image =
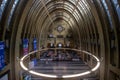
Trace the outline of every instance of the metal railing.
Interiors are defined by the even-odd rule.
[[[56,78],[67,78],[78,77],[82,76],[87,75],[99,69],[100,65],[100,61],[96,56],[89,52],[77,49],[67,48],[46,48],[44,49],[33,51],[23,56],[20,60],[20,64],[21,68],[27,72],[31,73],[31,74],[43,77]],[[56,50],[54,51],[61,50],[72,50],[78,52],[78,54],[80,54],[84,56],[85,55],[89,55],[90,57],[91,60],[92,58],[92,64],[95,66],[92,66],[90,70],[80,73],[74,74],[67,75],[69,74],[65,75],[65,74],[61,76],[48,74],[45,74],[34,71],[30,69],[29,69],[28,65],[29,61],[28,58],[29,60],[30,55],[35,54],[37,54],[37,56],[39,52],[39,54],[43,51],[45,51],[46,50]],[[83,56],[82,58],[84,58]]]

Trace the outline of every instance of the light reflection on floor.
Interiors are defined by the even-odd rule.
[[[46,74],[51,74],[61,76],[65,74],[66,75],[74,74],[79,73],[80,73],[90,70],[90,67],[81,60],[77,61],[38,61],[37,65],[31,70],[33,70],[37,72],[43,73]]]

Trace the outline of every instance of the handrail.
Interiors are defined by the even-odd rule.
[[[67,78],[78,77],[82,76],[87,75],[97,70],[100,66],[100,60],[94,55],[89,52],[83,50],[68,48],[44,48],[46,49],[42,49],[34,51],[33,51],[23,56],[20,60],[20,65],[22,69],[32,74],[43,77],[56,78]],[[36,72],[28,69],[24,64],[23,61],[24,63],[24,59],[25,59],[30,55],[35,53],[38,52],[45,50],[49,50],[47,49],[64,49],[77,51],[87,54],[91,56],[95,59],[97,63],[95,67],[90,70],[89,70],[85,72],[80,73],[71,75],[64,75],[60,76],[56,75],[45,74]]]

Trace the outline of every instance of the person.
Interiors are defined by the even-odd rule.
[[[43,50],[45,48],[43,44],[41,47]]]
[[[63,52],[62,55],[62,60],[65,60],[65,52]]]
[[[68,52],[66,53],[67,57],[67,60],[70,60],[71,58],[70,54]]]
[[[60,52],[58,56],[58,57],[60,61],[62,57]]]

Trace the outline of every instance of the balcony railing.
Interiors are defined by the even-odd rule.
[[[94,72],[99,69],[100,65],[100,61],[96,56],[89,52],[83,50],[68,48],[46,48],[44,49],[33,51],[23,56],[20,60],[20,65],[22,69],[31,74],[43,77],[56,78],[67,78],[78,77],[87,75],[93,72]],[[31,69],[30,70],[29,64],[30,60],[30,56],[34,54],[39,55],[42,53],[42,51],[47,51],[48,50],[54,50],[56,55],[57,50],[63,50],[64,51],[69,50],[76,51],[78,55],[82,57],[80,58],[84,61],[85,60],[84,57],[86,54],[88,56],[89,54],[89,59],[91,62],[92,63],[87,65],[90,67],[90,69],[87,69],[87,70],[83,72],[79,72],[71,74],[63,74],[59,75],[57,74],[53,74],[49,73],[51,74],[41,72]],[[49,60],[53,60],[51,59],[46,59]],[[40,58],[39,56],[37,57]]]

